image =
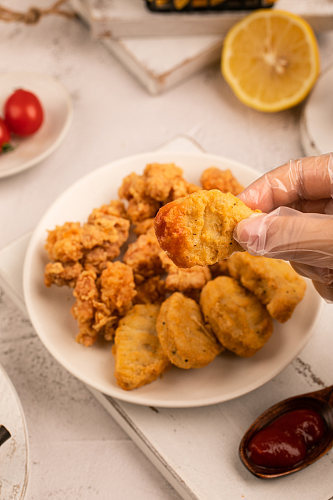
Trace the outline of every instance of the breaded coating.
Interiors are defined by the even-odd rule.
[[[94,223],[95,220],[105,216],[112,216],[124,218],[127,218],[126,210],[124,204],[119,200],[111,200],[109,204],[102,205],[101,207],[93,209],[91,213],[88,218],[88,223]]]
[[[160,276],[153,276],[136,285],[136,295],[134,298],[134,303],[138,304],[159,303],[165,301],[167,289],[166,291],[165,281],[160,278]]]
[[[176,292],[163,302],[157,319],[156,326],[160,342],[165,353],[173,364],[180,368],[186,369],[203,367],[210,363],[223,349],[213,333],[209,325],[205,325],[201,314],[199,305],[193,300],[184,296],[183,294]]]
[[[124,218],[112,216],[104,216],[93,220],[93,223],[87,223],[82,226],[82,244],[85,249],[91,249],[97,246],[100,246],[106,243],[110,243],[117,244],[120,249],[123,243],[127,240],[129,232],[130,222]]]
[[[155,219],[155,231],[160,245],[178,267],[190,267],[196,265],[211,265],[228,257],[234,252],[243,250],[233,237],[234,228],[239,221],[255,213],[241,201],[230,193],[223,193],[218,190],[201,190],[186,197],[167,204],[160,209]]]
[[[92,270],[99,274],[107,267],[107,262],[111,261],[118,257],[120,252],[120,247],[118,243],[112,243],[106,242],[101,246],[97,246],[86,252],[82,260],[85,270]]]
[[[139,236],[143,234],[146,234],[150,229],[154,227],[154,218],[149,218],[137,223],[134,226],[133,230],[136,235]]]
[[[143,279],[163,272],[161,261],[159,256],[161,249],[158,242],[153,227],[147,233],[140,236],[133,243],[129,244],[128,248],[123,258],[123,262],[132,268],[136,279],[140,281],[140,277]]]
[[[132,173],[124,178],[121,186],[118,191],[119,197],[128,200],[127,214],[133,223],[149,218],[154,217],[160,206],[160,203],[147,195],[145,181],[143,176],[140,176],[135,173]]]
[[[144,305],[140,304],[134,306],[120,321],[115,336],[115,342],[112,351],[115,357],[115,377],[119,386],[125,390],[132,390],[156,380],[163,372],[170,362],[164,353],[159,341],[156,330],[156,321],[159,310],[159,306],[151,304]]]
[[[266,309],[257,298],[254,294],[241,286],[236,280],[230,277],[222,276],[212,281],[208,282],[202,290],[200,300],[201,309],[205,319],[211,326],[215,334],[223,346],[239,356],[245,357],[249,357],[255,354],[267,341],[271,335],[273,330],[273,322]]]
[[[97,336],[97,332],[93,327],[95,315],[95,303],[98,302],[99,295],[95,280],[96,280],[96,274],[92,271],[83,271],[77,279],[75,288],[73,294],[76,299],[76,301],[72,307],[71,311],[78,324],[79,332],[76,338],[77,342],[90,347],[96,340]]]
[[[49,287],[53,284],[59,286],[68,286],[72,288],[75,286],[77,279],[82,271],[82,265],[78,262],[68,263],[54,262],[50,262],[45,266],[44,282],[47,287]]]
[[[165,282],[166,289],[173,291],[177,291],[186,292],[192,290],[201,289],[211,278],[211,274],[207,266],[194,266],[190,268],[180,268],[176,266],[163,250],[159,254],[164,270],[168,273]]]
[[[146,166],[144,173],[146,192],[150,197],[161,202],[165,202],[171,197],[175,187],[184,181],[182,169],[173,164],[165,164],[153,163]]]
[[[253,292],[260,301],[265,304],[270,315],[279,322],[283,323],[290,318],[297,304],[301,301],[304,296],[306,288],[306,283],[304,279],[296,273],[290,265],[286,261],[257,256],[253,256],[246,252],[239,253],[237,252],[228,259],[228,268],[231,276],[240,280],[243,286]]]
[[[204,190],[218,189],[225,193],[229,192],[236,196],[244,190],[244,186],[240,184],[229,169],[223,170],[216,167],[210,167],[203,171],[202,175],[200,180]]]
[[[79,261],[83,256],[83,251],[81,239],[81,226],[79,222],[67,222],[61,226],[56,226],[54,230],[49,230],[45,246],[51,260],[55,261],[59,261],[63,263]]]
[[[102,273],[100,277],[100,299],[111,313],[117,313],[121,315],[125,314],[132,306],[133,299],[136,294],[133,273],[131,267],[121,262],[118,261],[114,262],[108,262],[106,268]]]
[[[219,276],[224,275],[229,275],[228,264],[228,259],[224,259],[224,260],[218,262],[210,266],[209,265],[209,269],[213,278],[213,279]]]

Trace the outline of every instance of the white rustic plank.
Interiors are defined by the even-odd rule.
[[[232,25],[250,12],[248,11],[228,11],[204,13],[161,13],[151,12],[146,8],[144,0],[79,0],[89,14],[89,22],[92,27],[94,35],[98,37],[110,37],[114,38],[147,36],[168,37],[190,35],[215,35],[223,36]],[[319,2],[315,0],[277,0],[275,8],[291,11],[302,16],[310,22],[315,29],[321,31],[333,28],[333,6],[331,0],[323,0]]]

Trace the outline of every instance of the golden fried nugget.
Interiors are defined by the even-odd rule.
[[[150,277],[136,285],[136,294],[134,298],[134,303],[137,304],[160,303],[165,300],[166,290],[165,282],[166,281],[162,280],[159,275]]]
[[[133,230],[136,235],[139,236],[143,234],[146,234],[150,229],[154,227],[154,218],[149,218],[137,223],[134,226]]]
[[[210,167],[203,171],[202,175],[200,180],[202,185],[205,190],[218,189],[225,193],[229,192],[236,196],[244,190],[244,188],[237,180],[229,169],[223,170],[216,167]]]
[[[77,279],[75,288],[73,294],[76,300],[71,310],[74,317],[78,322],[79,332],[76,338],[76,341],[86,346],[91,346],[96,341],[97,333],[93,326],[95,314],[95,303],[99,298],[99,293],[96,284],[96,274],[92,271],[83,271]]]
[[[209,265],[209,269],[213,278],[213,279],[219,276],[224,275],[229,275],[228,264],[228,259],[224,259],[224,260],[218,262],[210,266]]]
[[[239,356],[245,357],[249,357],[255,354],[267,341],[271,335],[273,330],[273,322],[266,309],[257,298],[254,294],[241,286],[236,280],[230,277],[222,276],[212,281],[208,282],[202,290],[200,300],[201,309],[206,320],[211,326],[215,334],[223,346]]]
[[[132,173],[124,178],[121,186],[118,191],[119,197],[128,200],[127,214],[133,223],[149,218],[154,217],[160,206],[160,203],[147,195],[145,181],[143,176],[140,176],[135,173]]]
[[[161,345],[165,353],[173,364],[180,368],[186,369],[203,367],[210,363],[223,349],[208,325],[205,325],[201,314],[199,305],[193,300],[184,296],[183,294],[176,292],[171,295],[167,300],[163,302],[157,319],[156,327]]]
[[[130,244],[123,258],[123,262],[132,268],[136,279],[139,276],[146,278],[157,274],[161,274],[163,270],[159,256],[161,249],[158,242],[153,227],[148,232],[138,237],[137,240]]]
[[[165,282],[166,289],[174,291],[186,292],[188,291],[200,289],[205,285],[205,283],[211,279],[211,274],[207,266],[194,266],[190,268],[181,268],[177,267],[164,251],[160,251],[160,258],[164,270],[168,273]]]
[[[131,390],[140,387],[157,379],[163,372],[170,362],[164,353],[159,341],[156,330],[156,321],[160,306],[151,304],[137,304],[120,321],[115,334],[115,342],[112,351],[115,357],[115,377],[119,386],[125,390]]]
[[[296,306],[304,297],[306,286],[305,280],[297,274],[289,264],[285,261],[258,256],[253,256],[246,252],[237,252],[228,259],[228,268],[231,276],[240,280],[243,286],[253,292],[260,301],[265,304],[269,313],[273,318],[282,323],[288,320],[291,316]]]
[[[174,263],[180,267],[190,267],[196,265],[211,265],[228,257],[235,251],[243,250],[233,237],[233,230],[239,221],[255,213],[241,201],[230,193],[223,193],[218,190],[201,190],[186,197],[167,204],[160,209],[155,219],[155,232],[160,245],[167,253]]]
[[[115,312],[121,315],[125,314],[132,306],[133,299],[136,294],[133,273],[131,267],[121,262],[117,261],[115,262],[108,262],[106,268],[102,273],[100,279],[100,301],[104,303],[111,313]]]
[[[81,225],[77,222],[67,222],[60,226],[56,226],[54,230],[48,231],[48,235],[45,246],[51,260],[58,261],[64,263],[77,261],[81,259],[83,255],[83,251],[81,237]]]
[[[68,286],[72,288],[74,287],[79,276],[82,271],[82,265],[78,262],[68,263],[64,263],[58,262],[50,262],[45,266],[44,280],[45,286],[49,287],[53,284],[60,286]]]
[[[161,202],[164,202],[170,198],[171,193],[178,184],[184,182],[182,169],[173,164],[163,164],[155,163],[153,164],[149,164],[145,167],[144,174],[146,194],[152,198]]]

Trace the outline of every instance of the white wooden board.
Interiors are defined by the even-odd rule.
[[[152,95],[160,94],[211,64],[219,61],[222,45],[222,37],[218,35],[175,37],[139,37],[135,38],[129,37],[118,39],[111,37],[109,32],[105,30],[104,35],[100,39],[107,48],[148,91]],[[96,36],[99,32],[94,21],[92,20],[90,11],[87,4],[81,0],[71,0],[75,9],[90,27],[92,31],[92,36]]]
[[[332,362],[333,338],[331,329],[332,321],[332,305],[324,304],[320,318],[316,326],[316,332],[307,346],[297,358],[279,375],[259,389],[232,401],[209,407],[190,409],[167,409],[143,407],[121,402],[94,391],[94,395],[175,488],[184,499],[217,500],[225,499],[230,500],[279,500],[283,498],[297,500],[328,500],[333,494],[333,457],[331,452],[307,469],[288,477],[270,481],[263,481],[251,475],[242,465],[238,457],[238,445],[243,434],[252,421],[265,409],[280,400],[293,395],[318,389],[332,383]],[[0,282],[20,306],[24,310],[22,286],[22,265],[29,234],[0,252]],[[181,137],[167,146],[174,151],[196,151],[199,147],[188,139]]]
[[[249,11],[231,11],[200,13],[161,13],[151,12],[146,8],[144,0],[79,0],[87,11],[89,23],[95,36],[115,38],[149,36],[168,37],[190,35],[215,35],[223,36],[234,23],[249,13]],[[310,22],[315,29],[321,31],[333,28],[333,5],[331,0],[278,0],[274,8],[291,11],[302,16]]]

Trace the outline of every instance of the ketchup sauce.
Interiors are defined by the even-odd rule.
[[[279,417],[266,427],[256,433],[250,441],[247,450],[248,457],[254,464],[267,467],[277,468],[294,466],[302,461],[313,446],[320,441],[326,431],[326,425],[324,420],[320,414],[312,409],[300,409],[288,412]]]

